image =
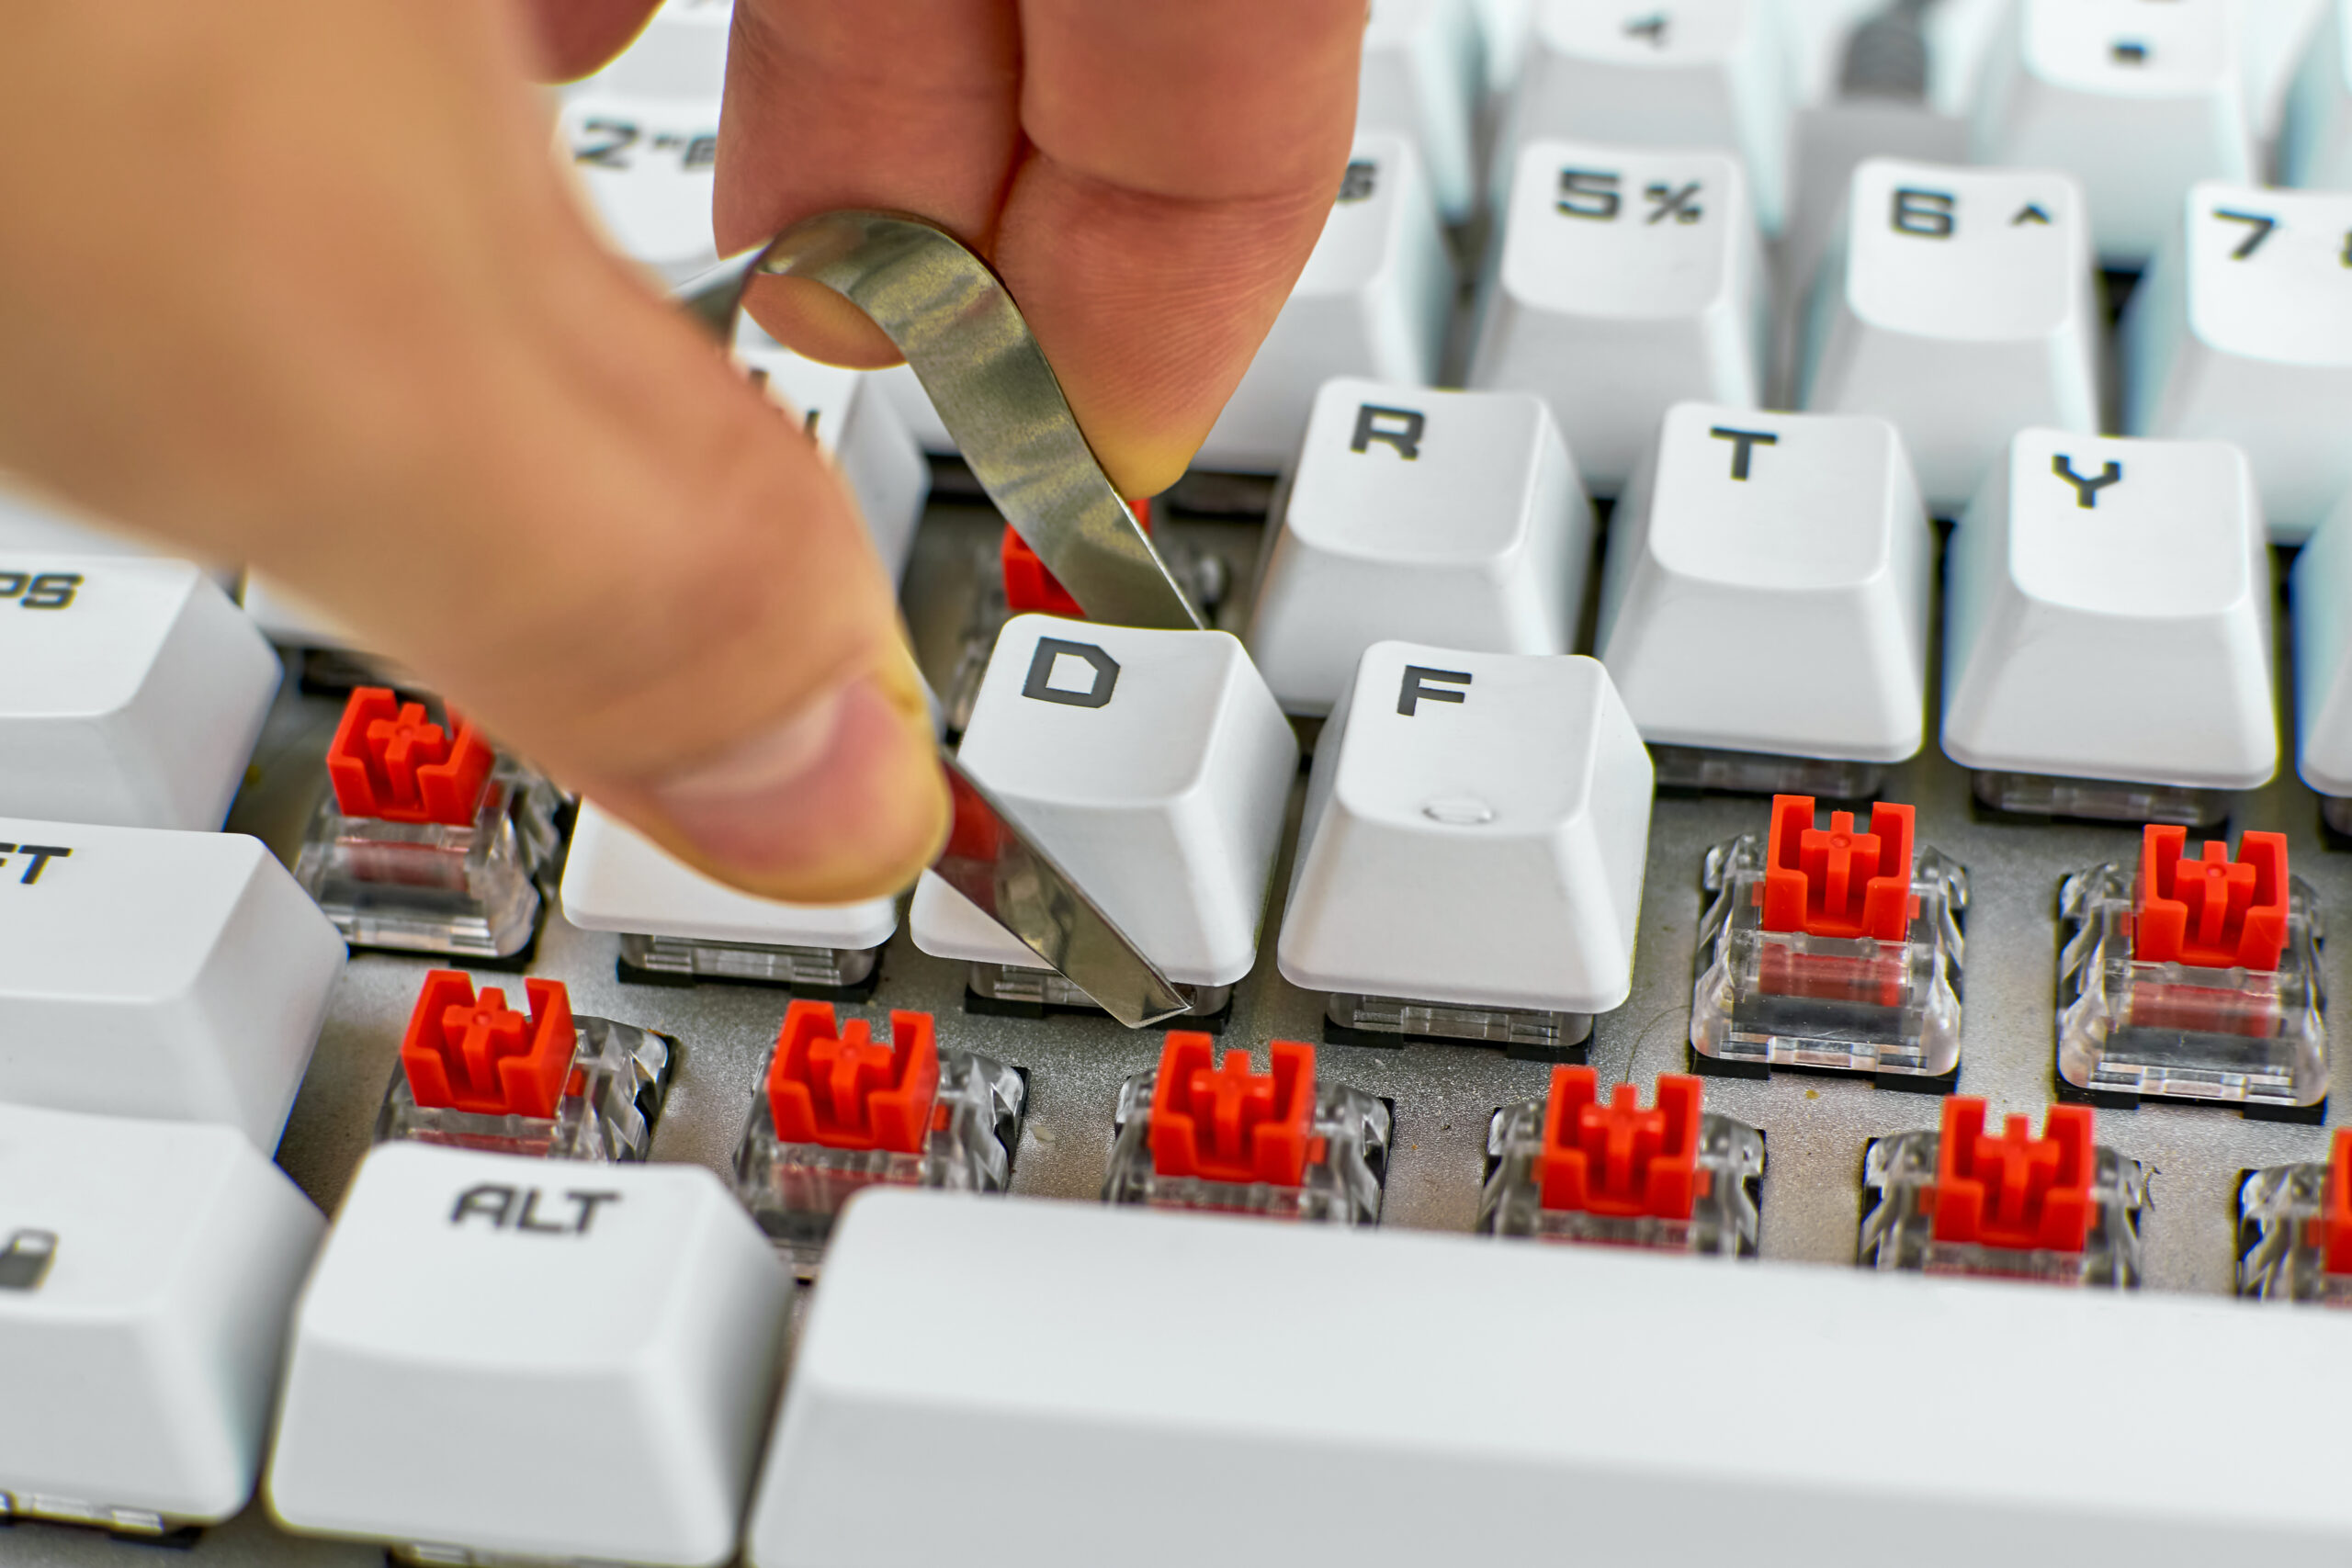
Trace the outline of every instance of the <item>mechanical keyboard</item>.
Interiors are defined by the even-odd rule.
[[[893,900],[799,908],[723,889],[551,782],[267,581],[147,552],[0,495],[0,1562],[112,1564],[161,1544],[217,1563],[866,1563],[1195,1558],[1200,1538],[1137,1516],[1209,1511],[1226,1552],[1272,1562],[1336,1542],[1381,1562],[1521,1548],[1661,1561],[1972,1562],[2024,1540],[2083,1562],[2337,1562],[2352,1534],[2334,1428],[2352,1280],[2352,1132],[2340,1133],[2326,915],[2352,904],[2352,0],[1373,0],[1356,143],[1320,245],[1192,472],[1140,518],[1213,632],[1095,625],[984,497],[911,374],[818,367],[744,327],[735,355],[856,491],[962,763],[1146,953],[1193,1010],[1129,1032],[938,875]],[[669,0],[638,45],[554,105],[556,141],[617,247],[673,283],[703,271],[728,0]]]

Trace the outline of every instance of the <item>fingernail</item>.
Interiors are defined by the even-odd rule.
[[[947,799],[919,687],[890,671],[860,676],[819,696],[762,734],[653,788],[652,804],[704,869],[764,896],[801,902],[838,902],[892,894],[906,886],[932,856],[945,828]]]

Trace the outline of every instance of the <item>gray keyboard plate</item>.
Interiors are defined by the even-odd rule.
[[[1988,819],[1972,808],[1967,775],[1933,749],[1894,773],[1883,794],[1918,807],[1919,840],[1958,856],[1973,877],[1961,1089],[2037,1120],[2052,1096],[2056,883],[2067,870],[2135,852],[2133,828]],[[1156,1060],[1160,1034],[1069,1015],[1037,1022],[965,1014],[961,966],[920,954],[901,932],[889,948],[874,1007],[932,1010],[946,1039],[1027,1066],[1033,1100],[1013,1177],[1016,1192],[1086,1202],[1098,1195],[1119,1083]],[[763,987],[631,987],[615,979],[616,938],[574,930],[550,918],[530,972],[567,982],[574,1009],[671,1032],[686,1048],[654,1146],[655,1158],[727,1168],[786,998]],[[1708,1105],[1765,1128],[1770,1141],[1760,1245],[1767,1259],[1849,1267],[1853,1258],[1862,1146],[1871,1136],[1935,1124],[1937,1100],[1822,1074],[1778,1074],[1767,1082],[1709,1079]],[[1548,1069],[1487,1050],[1417,1045],[1321,1050],[1318,1068],[1393,1100],[1397,1114],[1384,1224],[1464,1231],[1475,1220],[1487,1116],[1497,1105],[1542,1093]],[[2099,1138],[2155,1167],[2144,1254],[2149,1289],[2227,1292],[2231,1284],[2233,1187],[2242,1168],[2326,1156],[2325,1128],[2246,1121],[2229,1111],[2154,1106],[2098,1115]],[[1765,825],[1760,798],[1666,796],[1656,805],[1632,999],[1598,1021],[1589,1056],[1605,1083],[1685,1069],[1702,855],[1711,843]],[[278,1155],[284,1168],[331,1212],[366,1145],[426,962],[364,954],[348,965]],[[316,792],[338,705],[283,694],[231,826],[259,834],[289,857]],[[993,561],[996,522],[983,510],[941,503],[925,518],[906,604],[927,669],[951,666],[976,561]],[[2286,831],[2295,871],[2316,886],[2325,909],[2352,908],[2352,855],[2323,845],[2315,798],[2290,776],[2247,798],[2231,826]],[[377,1549],[284,1536],[256,1506],[198,1541],[194,1562],[280,1565],[380,1562]],[[1319,1038],[1319,1003],[1276,975],[1268,939],[1256,970],[1237,991],[1227,1043]],[[0,1530],[0,1561],[59,1567],[155,1561],[95,1533],[22,1525]],[[1246,585],[1255,526],[1176,522],[1168,536],[1227,553]],[[2322,951],[2331,991],[2343,995],[2346,953]],[[2352,1082],[2338,1049],[2335,1089]],[[1287,842],[1272,909],[1287,879]]]

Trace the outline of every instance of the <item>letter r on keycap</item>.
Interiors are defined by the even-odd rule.
[[[1371,443],[1386,443],[1405,460],[1418,460],[1419,442],[1426,425],[1425,414],[1409,410],[1365,404],[1359,408],[1350,449],[1357,453],[1368,453]]]
[[[1396,711],[1400,716],[1414,716],[1419,702],[1425,700],[1462,705],[1466,699],[1466,693],[1427,684],[1431,681],[1458,683],[1466,687],[1474,681],[1471,672],[1451,671],[1427,667],[1408,665],[1404,671]]]
[[[1101,647],[1050,637],[1040,637],[1023,684],[1023,694],[1026,698],[1074,706],[1100,708],[1109,705],[1121,667]],[[1083,660],[1091,670],[1091,681],[1083,691],[1053,684],[1058,660],[1065,656]]]

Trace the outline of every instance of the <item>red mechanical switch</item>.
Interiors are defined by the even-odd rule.
[[[2324,1270],[2331,1275],[2352,1274],[2352,1128],[2339,1128],[2335,1134],[2328,1168],[2324,1213]]]
[[[1085,619],[1087,615],[1017,532],[1009,525],[1004,529],[999,553],[1007,605],[1013,614],[1038,613],[1075,619]],[[1127,503],[1147,534],[1151,528],[1151,503],[1148,498]]]
[[[928,1013],[894,1010],[890,1016],[890,1042],[873,1041],[867,1021],[854,1017],[842,1028],[831,1003],[795,999],[788,1007],[767,1077],[766,1094],[777,1141],[788,1144],[813,1144],[838,1149],[921,1154],[929,1134],[941,1076],[933,1016]]]
[[[1192,1178],[1232,1183],[1263,1182],[1294,1188],[1301,1183],[1311,1151],[1309,1131],[1315,1091],[1315,1050],[1310,1044],[1279,1039],[1270,1043],[1271,1073],[1254,1073],[1247,1049],[1235,1049],[1215,1063],[1212,1037],[1198,1032],[1170,1032],[1165,1038],[1153,1096],[1149,1141],[1155,1175],[1164,1178]]]
[[[1880,802],[1871,807],[1869,831],[1857,831],[1851,812],[1832,811],[1827,829],[1815,827],[1814,797],[1780,795],[1773,799],[1763,895],[1763,930],[1840,939],[1869,937],[1884,942],[1905,941],[1918,903],[1912,892],[1914,811],[1911,806]]]
[[[364,687],[352,691],[326,761],[338,808],[346,816],[403,823],[471,825],[494,761],[494,752],[469,723],[459,722],[453,739],[440,725],[428,722],[422,703],[401,703],[390,689]]]
[[[573,1063],[576,1039],[567,990],[561,983],[531,977],[525,982],[530,1014],[527,1018],[508,1009],[503,990],[490,987],[477,997],[468,975],[437,969],[427,976],[403,1039],[400,1057],[416,1105],[475,1114],[554,1117]]]
[[[1689,1219],[1709,1179],[1696,1169],[1702,1095],[1699,1077],[1663,1073],[1657,1077],[1652,1109],[1640,1110],[1634,1085],[1618,1084],[1608,1105],[1598,1103],[1597,1075],[1590,1067],[1562,1066],[1553,1069],[1539,1167],[1542,1208],[1630,1218]]]
[[[2079,1252],[2085,1249],[2092,1213],[2090,1189],[2096,1159],[2091,1110],[2080,1105],[2054,1105],[2046,1111],[2041,1137],[2031,1135],[2026,1116],[2011,1115],[1999,1136],[1985,1134],[1986,1102],[1977,1096],[1951,1096],[1945,1099],[1938,1156],[1938,1174],[1931,1200],[1935,1241],[2014,1249]]]
[[[2225,842],[2205,841],[2199,860],[2185,860],[2186,828],[2151,825],[2144,830],[2135,891],[2132,955],[2138,962],[2180,964],[2199,967],[2276,971],[2288,941],[2289,889],[2287,840],[2278,832],[2247,831],[2241,836],[2237,861],[2231,862]]]

